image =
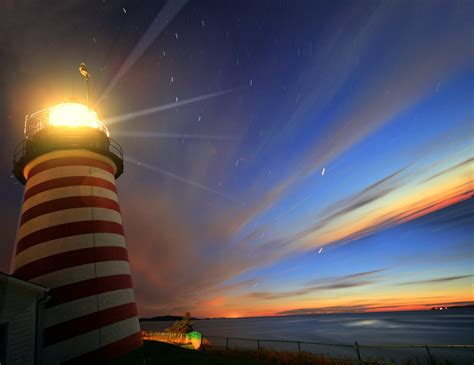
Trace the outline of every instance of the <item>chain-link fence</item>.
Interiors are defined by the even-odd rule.
[[[222,348],[229,350],[233,349],[252,350],[260,351],[265,349],[281,351],[289,351],[297,353],[304,358],[303,354],[310,354],[319,355],[326,358],[347,360],[351,363],[356,364],[428,364],[474,365],[474,345],[366,345],[355,342],[353,345],[310,342],[304,341],[289,341],[279,340],[208,336],[203,336],[203,343],[211,347]]]

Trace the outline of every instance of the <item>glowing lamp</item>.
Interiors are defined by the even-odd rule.
[[[73,102],[66,102],[25,116],[24,139],[17,147],[14,153],[14,175],[25,185],[28,171],[27,165],[37,158],[53,151],[87,150],[102,155],[113,161],[115,178],[119,177],[123,171],[123,153],[120,145],[111,139],[108,129],[100,120],[96,112],[88,106]]]
[[[93,110],[86,106],[78,103],[62,103],[50,108],[48,124],[51,126],[60,127],[69,127],[74,128],[83,127],[87,127],[99,129],[105,132],[107,136],[109,136],[109,132],[103,123],[99,119],[97,113]]]

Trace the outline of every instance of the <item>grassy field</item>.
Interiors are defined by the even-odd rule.
[[[209,365],[261,365],[265,363],[255,359],[251,359],[236,355],[228,354],[221,354],[204,351],[199,351],[183,348],[178,346],[156,341],[144,341],[144,349],[147,365],[174,365],[178,364]]]
[[[187,349],[179,346],[157,341],[144,341],[144,352],[147,365],[172,365],[176,364],[211,365],[351,365],[355,362],[347,359],[338,359],[330,358],[325,356],[302,352],[301,355],[293,351],[279,351],[268,349],[261,349],[261,351],[240,349],[228,349],[230,350],[203,345],[200,350]],[[450,364],[447,362],[443,362],[417,361],[407,360],[402,364],[406,365],[419,364],[433,365]],[[385,365],[392,363],[381,360],[369,360],[364,362],[364,365]]]
[[[144,341],[144,351],[147,365],[187,364],[232,365],[295,365],[303,364],[308,365],[349,365],[353,363],[349,360],[338,360],[303,352],[301,356],[298,353],[290,351],[279,351],[264,349],[259,351],[238,349],[232,349],[226,350],[203,345],[200,351],[184,348],[176,345],[155,341]],[[366,364],[377,364],[377,362],[370,362]]]

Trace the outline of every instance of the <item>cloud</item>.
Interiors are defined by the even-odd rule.
[[[413,254],[404,254],[402,251],[399,256],[394,257],[394,265],[398,267],[417,267],[428,266],[430,267],[443,265],[458,264],[463,261],[471,260],[472,252],[472,243],[467,237],[465,241],[461,241],[451,246],[451,251],[441,250],[426,250],[423,255]],[[441,221],[434,221],[430,226],[439,227],[447,226],[450,228],[451,223]],[[473,223],[474,217],[471,217],[470,221],[465,223],[467,226]],[[420,229],[419,227],[427,223],[424,222],[420,222],[416,229]]]
[[[404,282],[397,285],[408,285],[429,284],[434,284],[448,282],[474,277],[471,273],[470,275],[452,276],[437,278],[435,279],[421,280],[414,281]]]
[[[301,97],[296,105],[291,105],[292,112],[278,134],[271,134],[267,141],[261,145],[261,149],[277,139],[281,143],[285,143],[288,136],[295,132],[298,127],[309,125],[321,117],[326,109],[341,90],[345,88],[350,80],[358,71],[364,61],[362,56],[370,47],[376,39],[378,31],[389,21],[393,10],[393,4],[380,2],[363,9],[355,4],[347,6],[347,11],[337,13],[329,24],[326,36],[318,40],[318,50],[303,67],[307,83],[293,85],[296,90]],[[351,32],[346,32],[347,28],[351,28]]]
[[[346,198],[336,201],[322,211],[317,217],[312,219],[316,222],[308,227],[285,236],[273,238],[263,242],[258,239],[262,232],[273,230],[271,225],[267,224],[256,228],[239,240],[237,244],[241,247],[248,247],[252,246],[256,254],[263,255],[271,251],[275,257],[281,258],[288,255],[294,255],[297,250],[305,249],[306,246],[299,241],[306,237],[323,228],[341,217],[371,204],[381,199],[402,185],[403,181],[406,177],[403,174],[407,167],[405,167],[393,172]],[[216,226],[222,229],[219,233],[231,237],[235,235],[245,225],[244,221],[249,217],[249,211],[245,208],[239,211],[231,210],[220,212]],[[366,234],[380,228],[378,225],[367,229]]]
[[[345,313],[352,312],[350,313],[359,312],[363,312],[367,311],[370,307],[366,305],[341,305],[339,306],[325,306],[319,307],[301,308],[282,311],[278,312],[279,315],[307,315],[325,313],[329,312],[330,313]]]
[[[212,290],[212,293],[215,295],[221,293],[230,292],[234,292],[251,287],[253,287],[258,283],[260,279],[258,278],[253,278],[246,280],[240,281],[236,283],[222,286]]]
[[[432,196],[422,199],[413,201],[410,205],[400,208],[378,213],[375,220],[368,225],[360,229],[355,230],[346,235],[341,238],[331,240],[331,244],[335,245],[342,244],[359,239],[370,234],[410,221],[434,212],[453,204],[466,200],[472,197],[471,183],[466,183],[449,190],[444,191],[442,196]],[[442,221],[439,217],[435,218],[430,218]]]
[[[462,167],[467,166],[473,163],[474,162],[474,158],[471,157],[455,165],[445,169],[438,173],[433,175],[423,181],[426,182],[432,180],[438,177],[446,174],[456,170],[457,169]]]
[[[318,214],[309,226],[284,236],[259,239],[261,233],[273,228],[268,223],[253,227],[260,217],[271,211],[281,200],[286,198],[320,167],[333,160],[382,126],[414,105],[444,80],[465,66],[467,57],[462,40],[452,41],[463,26],[450,28],[448,36],[437,30],[439,44],[428,43],[412,30],[418,27],[415,14],[408,16],[407,29],[401,29],[400,38],[374,67],[372,76],[359,85],[351,96],[352,102],[341,108],[338,113],[330,116],[323,136],[318,135],[286,174],[272,186],[262,191],[263,175],[255,178],[239,198],[246,201],[246,206],[226,203],[215,210],[196,203],[196,186],[188,183],[188,194],[183,194],[175,200],[165,194],[173,194],[173,182],[161,187],[158,200],[149,213],[160,225],[149,219],[136,223],[137,217],[129,217],[138,227],[152,231],[147,235],[137,231],[130,238],[135,241],[155,241],[148,254],[134,258],[139,284],[137,291],[142,310],[161,312],[180,310],[188,305],[193,311],[213,295],[220,297],[232,292],[223,283],[253,269],[267,265],[312,246],[314,241],[302,239],[348,216],[378,203],[407,183],[409,166],[394,171],[346,198],[337,201]],[[302,96],[302,101],[287,123],[275,137],[280,141],[289,139],[293,126],[304,124],[307,117],[313,122],[319,118],[351,74],[363,64],[365,52],[376,43],[377,31],[383,31],[387,20],[392,21],[392,10],[400,11],[400,6],[382,4],[371,12],[369,25],[361,27],[356,33],[354,46],[348,46],[341,54],[354,56],[360,61],[352,63],[350,68],[341,56],[336,63],[315,62],[313,72],[307,74],[308,85],[321,85],[317,91]],[[376,282],[378,271],[353,274],[359,276],[328,280],[288,291],[253,292],[248,295],[255,299],[295,298],[312,292],[341,290],[371,285]],[[426,201],[401,211],[382,212],[378,218],[367,226],[351,231],[341,239],[326,243],[338,243],[366,235],[424,213],[429,212],[442,202]],[[206,182],[210,165],[225,176],[235,174],[223,169],[235,150],[227,149],[218,168],[214,160],[201,153],[194,153],[177,171],[184,171],[193,183],[199,181],[210,192],[220,191]],[[342,34],[332,34],[321,54],[338,54]],[[148,200],[136,197],[137,213],[147,209]],[[243,282],[236,290],[244,289],[252,283]],[[174,155],[169,151],[163,150],[163,155]],[[329,69],[321,70],[318,65],[325,65]],[[204,209],[208,219],[201,219]],[[176,202],[184,199],[188,206]],[[327,75],[322,84],[320,75]],[[190,223],[197,219],[199,224]]]
[[[315,219],[316,223],[297,234],[298,239],[302,238],[327,225],[331,222],[344,215],[351,213],[372,203],[384,197],[395,190],[401,185],[402,181],[398,178],[401,173],[406,170],[406,166],[382,178],[365,188],[353,194],[347,198],[341,199],[333,203],[321,212],[321,216]]]
[[[314,225],[308,229],[286,237],[276,237],[263,242],[259,238],[263,232],[271,230],[271,226],[263,225],[256,228],[231,245],[235,245],[239,250],[240,257],[259,257],[263,259],[250,263],[244,268],[239,273],[276,262],[286,256],[295,254],[295,248],[300,247],[297,240],[329,223],[336,218],[365,206],[382,198],[401,185],[410,176],[405,174],[407,166],[383,177],[356,193],[333,204],[323,211],[325,215]],[[383,268],[375,270],[361,272],[342,277],[317,279],[309,282],[302,288],[285,291],[268,291],[252,292],[242,297],[251,300],[276,300],[286,298],[290,300],[315,292],[339,290],[347,289],[371,285],[377,283],[377,274],[389,269]],[[382,214],[377,223],[363,229],[358,230],[338,241],[331,242],[335,244],[340,244],[363,236],[399,223],[406,220],[410,215],[416,215],[423,211],[429,211],[444,201],[441,197],[439,201],[418,204],[411,210],[397,213],[391,212],[386,213],[386,218]],[[227,232],[228,222],[216,220],[224,224],[218,228],[213,227],[212,232]],[[454,190],[453,195],[458,193]]]
[[[433,304],[429,304],[429,306],[459,306],[470,305],[474,305],[474,301],[470,300],[466,301],[454,301],[438,302]]]
[[[209,315],[208,308],[202,304],[217,296],[224,296],[228,293],[252,286],[258,279],[245,280],[232,284],[223,284],[249,269],[274,262],[275,256],[270,252],[266,255],[255,255],[252,250],[233,245],[229,242],[214,236],[214,222],[196,218],[186,201],[179,200],[179,193],[158,190],[153,186],[147,186],[148,194],[130,192],[122,196],[121,202],[130,262],[133,274],[136,295],[141,315],[150,315],[158,313],[179,313],[186,310],[199,315]],[[215,213],[207,211],[211,217]]]
[[[341,111],[330,120],[325,122],[328,126],[323,139],[320,135],[316,135],[312,144],[304,153],[286,179],[281,180],[240,214],[237,227],[241,227],[254,218],[263,214],[271,209],[302,182],[320,168],[326,165],[354,145],[394,118],[407,110],[436,89],[438,83],[449,79],[454,74],[469,67],[471,57],[469,47],[465,46],[471,25],[462,17],[463,21],[455,21],[456,16],[445,17],[443,30],[438,25],[437,12],[426,12],[421,23],[414,7],[409,13],[403,14],[405,27],[398,29],[399,33],[395,42],[390,45],[371,70],[371,75],[357,86],[357,90],[351,97],[351,102]],[[402,13],[405,5],[393,3],[384,3],[374,13],[370,28],[366,34],[362,31],[359,46],[350,50],[355,58],[362,57],[378,40],[373,38],[375,34],[382,34]],[[331,100],[320,99],[317,95],[312,94],[306,103],[306,110],[298,109],[298,121],[309,112],[312,106],[319,103],[327,106]],[[418,30],[424,27],[433,31],[429,34],[437,42],[428,42]],[[331,81],[339,84],[339,74],[334,70],[328,74],[335,76]],[[318,81],[308,76],[307,81],[313,85],[318,85]],[[324,70],[318,70],[318,74],[325,74]],[[287,134],[281,138],[288,138]],[[315,115],[310,119],[314,121]]]
[[[375,274],[389,270],[389,268],[380,268],[382,269],[378,269],[369,271],[359,272],[347,275],[331,278],[330,279],[330,280],[337,281],[343,281],[362,278],[363,277],[372,276]],[[307,282],[307,285],[312,285],[320,283],[321,281],[328,280],[326,279],[317,279]]]
[[[287,291],[268,291],[254,292],[247,294],[248,298],[260,300],[272,300],[284,298],[293,298],[317,292],[329,291],[343,289],[348,289],[371,285],[377,282],[380,277],[375,275],[375,274],[388,270],[388,268],[384,268],[375,270],[350,274],[337,277],[323,278],[307,282],[305,287],[299,289]]]
[[[377,302],[367,301],[361,301],[361,304],[336,305],[328,306],[321,306],[302,308],[298,308],[280,311],[276,314],[283,315],[306,315],[326,313],[358,313],[378,311],[412,310],[415,308],[419,310],[422,309],[426,310],[436,306],[448,306],[473,305],[474,301],[452,301],[448,300],[444,301],[440,298],[439,302],[430,302],[425,300],[434,298],[418,298],[413,301],[401,301],[400,298],[390,298],[387,300],[382,300]]]
[[[470,56],[468,44],[471,24],[455,23],[458,14],[446,14],[446,19],[437,19],[430,8],[425,8],[423,18],[417,12],[420,8],[380,1],[369,9],[353,5],[346,11],[338,13],[318,41],[318,50],[303,70],[304,80],[288,86],[295,91],[301,90],[300,102],[287,108],[275,108],[275,115],[287,109],[289,115],[282,116],[285,125],[276,127],[255,149],[263,154],[266,148],[289,142],[298,130],[309,133],[306,127],[315,124],[323,126],[317,134],[305,136],[310,142],[301,155],[290,160],[289,167],[268,187],[266,169],[246,170],[240,174],[228,168],[248,142],[242,137],[242,144],[229,144],[222,148],[209,145],[153,143],[127,141],[126,151],[134,155],[145,152],[150,159],[149,169],[158,172],[152,179],[144,171],[125,175],[117,182],[121,190],[122,208],[137,298],[141,314],[178,313],[186,311],[208,311],[208,303],[226,303],[226,296],[236,291],[248,291],[259,279],[242,280],[230,285],[243,273],[272,264],[311,246],[314,242],[301,243],[301,239],[334,222],[378,203],[407,182],[406,168],[395,171],[344,199],[340,199],[313,218],[313,223],[282,236],[260,239],[262,232],[271,232],[274,226],[266,223],[259,225],[259,218],[274,209],[282,200],[287,198],[319,168],[333,161],[382,126],[414,105],[455,73],[462,70]],[[106,6],[99,12],[91,8],[85,10],[89,17],[84,17],[82,2],[75,1],[52,8],[24,3],[8,3],[2,18],[11,37],[2,51],[3,58],[14,72],[0,72],[0,78],[7,78],[10,108],[16,110],[11,121],[4,119],[20,132],[16,122],[33,107],[69,95],[72,67],[80,55],[88,54],[96,69],[103,63],[111,72],[121,53],[115,51],[133,49],[105,90],[106,94],[127,71],[137,68],[140,58],[166,26],[186,2],[167,3],[148,29],[144,28],[143,36],[137,46],[129,44],[137,34],[137,28],[122,27],[121,42],[113,45],[105,55],[106,46],[91,46],[90,34],[113,40],[117,34],[115,21],[103,22],[103,16],[113,20],[113,6]],[[342,291],[375,284],[384,268],[341,277],[315,280],[294,290],[256,294],[270,299],[299,297],[307,293]],[[255,124],[245,122],[247,106],[210,108],[203,104],[195,107],[205,107],[214,134],[241,137],[254,130]],[[149,97],[152,106],[162,99],[153,76],[155,57],[149,57],[150,66],[134,74],[141,89],[148,82],[148,89],[127,95],[116,103],[127,111]],[[349,240],[438,208],[442,202],[427,200],[407,210],[390,212],[371,224],[344,237]],[[400,20],[402,15],[404,23],[393,42],[381,52],[377,48],[386,28]],[[5,209],[3,223],[8,243],[13,242],[17,214]],[[199,74],[196,60],[181,69],[175,60],[169,70],[160,66],[158,73],[179,72],[183,75]],[[146,110],[132,116],[140,116],[216,96],[212,94]],[[172,123],[167,130],[164,115],[160,122],[164,133],[186,133],[189,123]],[[212,89],[223,77],[213,78],[214,70],[204,69],[203,81]],[[341,93],[349,90],[348,102],[337,107],[337,113],[327,113]],[[38,18],[42,19],[43,27],[24,32],[17,31]],[[208,56],[212,67],[224,64],[223,58]],[[188,114],[179,114],[174,121],[189,121]],[[359,77],[366,67],[370,67],[373,75]],[[88,24],[88,32],[77,32],[78,27]],[[66,24],[56,20],[67,16],[71,21]],[[238,199],[246,202],[245,208],[233,201]],[[11,168],[9,159],[4,166],[4,172]],[[432,28],[429,40],[422,35]],[[371,58],[374,49],[381,59]],[[222,190],[217,186],[221,179],[225,181]],[[192,83],[186,83],[185,90],[193,89]],[[137,119],[132,126],[137,129],[141,121]],[[233,63],[235,55],[232,47],[230,58]],[[163,20],[166,8],[170,17]],[[19,202],[5,206],[20,207]],[[137,169],[131,163],[126,168]],[[234,93],[224,99],[232,100]],[[352,7],[358,11],[355,17]]]

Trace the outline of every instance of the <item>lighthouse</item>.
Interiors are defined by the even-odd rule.
[[[123,154],[120,145],[111,139],[108,129],[99,119],[95,111],[88,106],[69,101],[29,115],[25,119],[24,138],[14,153],[14,175],[25,187],[13,264],[15,277],[49,288],[49,299],[46,303],[42,321],[41,356],[43,364],[101,364],[123,359],[132,364],[139,362],[142,343],[120,209],[115,181],[123,173]]]

